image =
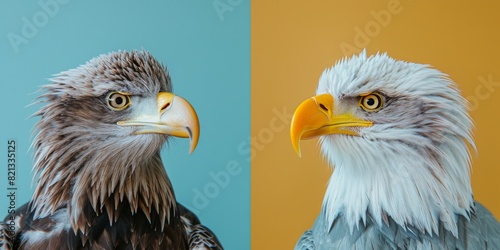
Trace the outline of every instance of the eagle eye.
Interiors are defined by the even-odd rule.
[[[107,103],[110,108],[118,111],[126,109],[130,104],[130,96],[127,94],[122,93],[118,92],[113,92],[107,95]]]
[[[377,111],[381,109],[383,105],[383,100],[382,96],[378,93],[371,93],[364,95],[360,96],[359,105],[366,111]]]

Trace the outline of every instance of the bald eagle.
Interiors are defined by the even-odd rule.
[[[37,133],[33,143],[35,155],[34,168],[38,178],[33,196],[29,202],[17,210],[14,217],[8,216],[0,228],[0,249],[223,249],[216,237],[207,227],[203,226],[195,215],[176,201],[173,189],[160,158],[160,149],[170,136],[190,138],[190,153],[198,146],[199,126],[197,115],[192,106],[184,99],[173,94],[169,72],[147,51],[119,51],[99,56],[76,68],[55,75],[50,84],[43,87],[44,94],[39,98],[45,105],[35,114],[41,118],[36,125]]]
[[[348,59],[343,59],[333,67],[324,71],[320,79],[316,95],[300,104],[293,115],[290,133],[292,144],[300,157],[300,140],[318,137],[322,154],[334,169],[328,184],[321,211],[312,229],[306,231],[297,243],[295,249],[500,249],[500,225],[488,210],[473,199],[470,181],[470,162],[469,147],[475,148],[471,132],[472,122],[467,113],[467,101],[462,98],[456,85],[446,75],[426,65],[397,61],[384,54],[378,54],[368,57],[364,51]]]

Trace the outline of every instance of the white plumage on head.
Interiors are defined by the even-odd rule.
[[[461,96],[456,84],[443,73],[426,65],[394,60],[385,54],[378,54],[368,57],[365,51],[348,59],[343,59],[330,69],[325,70],[319,81],[317,95],[302,102],[296,110],[292,119],[290,134],[294,148],[300,156],[300,140],[320,137],[321,152],[334,169],[325,194],[322,210],[311,230],[306,231],[296,244],[296,249],[476,249],[500,245],[500,225],[488,210],[473,200],[470,178],[470,149],[475,150],[471,131],[473,124],[467,113],[468,102]]]
[[[385,54],[379,54],[369,57],[364,52],[348,60],[344,59],[330,69],[325,70],[320,79],[317,94],[330,93],[336,100],[335,110],[350,110],[357,116],[373,122],[373,126],[359,128],[360,136],[338,135],[322,135],[321,140],[321,151],[335,169],[330,180],[324,200],[328,221],[332,222],[339,213],[346,216],[352,230],[359,221],[366,221],[366,211],[381,225],[384,214],[391,216],[399,225],[412,225],[430,234],[437,233],[440,219],[445,227],[457,235],[456,214],[468,216],[473,200],[471,190],[469,170],[470,156],[467,143],[474,147],[471,135],[472,122],[467,113],[466,101],[461,96],[455,84],[439,71],[423,65],[394,60]],[[367,112],[353,104],[360,94],[379,92],[385,97],[384,107],[376,112]]]

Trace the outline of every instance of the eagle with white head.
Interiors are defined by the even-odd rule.
[[[171,79],[167,69],[146,51],[119,51],[99,56],[76,68],[55,75],[51,83],[43,87],[44,93],[39,101],[45,104],[35,115],[41,117],[36,126],[38,132],[33,143],[35,154],[34,169],[38,177],[34,193],[30,202],[8,215],[4,223],[0,223],[0,249],[222,249],[218,240],[208,228],[202,225],[196,216],[176,201],[173,189],[160,157],[160,149],[171,136],[190,138],[190,153],[196,148],[199,136],[199,124],[197,115],[192,106],[184,99],[172,93]]]
[[[500,224],[485,207],[474,201],[470,181],[470,160],[469,147],[475,148],[471,132],[473,124],[467,113],[467,101],[462,98],[456,85],[443,73],[424,65],[395,60],[383,53],[367,57],[364,52],[349,59],[343,59],[333,67],[324,71],[319,81],[317,95],[301,103],[295,111],[291,126],[291,141],[300,157],[300,140],[320,137],[321,152],[334,169],[328,184],[321,212],[312,229],[305,232],[298,242],[295,249],[500,249]]]

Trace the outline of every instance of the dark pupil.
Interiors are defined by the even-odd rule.
[[[117,105],[121,105],[123,102],[123,98],[121,97],[117,97],[115,100],[115,101]]]
[[[367,100],[367,105],[371,106],[375,104],[375,100],[372,98],[371,98]]]

